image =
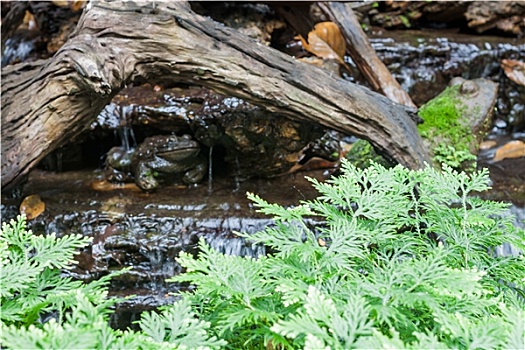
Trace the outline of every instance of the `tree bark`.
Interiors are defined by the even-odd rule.
[[[417,108],[408,94],[404,91],[385,65],[379,58],[369,42],[368,38],[362,29],[357,18],[352,9],[350,3],[329,2],[319,3],[320,7],[330,20],[335,23],[340,27],[346,42],[346,46],[349,54],[374,90],[382,93],[393,101],[409,107]]]
[[[33,167],[48,153],[72,140],[89,127],[98,114],[117,92],[127,84],[146,82],[179,82],[206,86],[220,93],[238,97],[289,118],[316,123],[369,140],[379,150],[400,163],[412,168],[421,167],[429,158],[407,109],[372,91],[331,76],[323,70],[298,62],[291,57],[260,44],[230,28],[194,13],[185,2],[126,3],[98,0],[85,10],[68,42],[48,61],[13,66],[2,70],[2,188],[8,188]]]
[[[326,2],[320,2],[318,5],[325,15],[340,28],[346,44],[346,49],[358,68],[370,84],[373,90],[383,94],[393,101],[400,104],[417,109],[417,107],[408,94],[404,91],[385,65],[379,58],[370,43],[367,36],[361,28],[360,24],[352,9],[352,5],[348,3]],[[280,16],[284,18],[303,38],[308,38],[308,33],[313,29],[315,24],[309,15],[310,3],[300,6],[294,6],[285,2],[273,3],[269,2]]]

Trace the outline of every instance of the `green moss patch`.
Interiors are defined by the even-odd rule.
[[[477,158],[470,151],[470,146],[474,140],[470,127],[461,123],[461,117],[466,108],[458,97],[459,93],[459,84],[446,89],[438,96],[420,108],[419,113],[424,122],[417,127],[422,137],[427,140],[434,154],[434,160],[438,163],[445,163],[454,168],[468,168],[472,166],[472,162]]]
[[[389,168],[394,165],[392,164],[382,156],[377,153],[374,148],[370,142],[362,139],[360,139],[352,145],[352,147],[349,152],[344,157],[351,162],[355,166],[361,169],[365,169],[371,165],[375,162],[387,168]]]

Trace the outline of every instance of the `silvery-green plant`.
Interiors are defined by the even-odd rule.
[[[59,238],[54,235],[43,236],[35,235],[26,228],[25,218],[21,216],[9,223],[3,223],[0,235],[0,294],[2,311],[0,315],[0,344],[3,348],[20,349],[170,349],[218,348],[226,342],[207,335],[209,323],[196,319],[188,301],[181,300],[164,308],[158,313],[144,313],[138,324],[142,328],[140,332],[114,330],[108,325],[112,307],[118,300],[108,298],[108,283],[112,275],[87,284],[62,276],[62,270],[72,267],[77,249],[85,247],[90,240],[79,235],[69,235]]]
[[[186,273],[173,279],[197,285],[195,293],[185,295],[200,318],[207,321],[217,336],[227,341],[231,348],[288,348],[325,349],[376,348],[523,348],[525,267],[523,256],[495,256],[494,249],[506,242],[524,251],[525,233],[512,225],[511,217],[503,215],[509,205],[480,199],[472,194],[488,189],[488,172],[484,170],[468,175],[444,166],[442,171],[429,167],[415,172],[399,166],[389,169],[376,164],[363,170],[343,161],[341,175],[326,182],[311,181],[320,194],[318,198],[290,208],[268,203],[256,195],[248,194],[260,211],[275,218],[275,225],[253,235],[238,234],[255,243],[267,245],[273,253],[258,259],[222,255],[202,241],[198,258],[183,252],[178,260],[186,269]],[[308,224],[314,218],[317,225]]]
[[[35,236],[27,230],[23,218],[4,225],[0,236],[1,288],[2,307],[1,346],[9,348],[100,348],[179,349],[195,348],[274,349],[428,348],[491,349],[523,348],[525,307],[525,266],[523,256],[496,256],[495,248],[507,242],[524,252],[525,233],[512,225],[512,217],[504,214],[508,205],[479,199],[471,194],[488,189],[488,174],[486,170],[467,175],[445,166],[442,172],[431,168],[414,171],[399,167],[388,169],[376,164],[363,170],[343,161],[341,175],[323,183],[311,180],[320,194],[316,199],[288,208],[268,203],[256,195],[248,194],[258,210],[274,218],[275,224],[253,235],[238,233],[254,243],[267,245],[271,253],[258,259],[220,254],[202,240],[198,257],[183,252],[178,260],[187,270],[172,280],[195,284],[195,292],[181,294],[181,300],[156,312],[143,314],[138,332],[112,330],[107,323],[110,307],[115,301],[107,298],[108,278],[85,285],[60,276],[60,270],[70,267],[75,250],[88,244],[81,236]],[[56,315],[45,322],[42,314]]]

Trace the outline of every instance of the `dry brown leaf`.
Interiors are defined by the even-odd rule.
[[[21,204],[19,209],[21,214],[25,214],[28,220],[34,219],[42,213],[45,209],[45,204],[37,193],[36,194],[25,197]]]
[[[30,12],[26,10],[25,13],[22,24],[21,26],[28,29],[29,30],[33,30],[37,29],[37,23],[34,17]]]
[[[73,0],[72,2],[71,0],[69,6],[72,11],[75,12],[79,11],[79,10],[84,8],[87,3],[87,0]]]
[[[497,142],[493,140],[487,140],[489,141],[484,141],[480,143],[479,148],[481,150],[487,150],[496,146],[497,144]]]
[[[68,0],[55,0],[51,1],[55,6],[64,8],[69,6]]]
[[[495,155],[492,161],[497,162],[509,158],[517,158],[525,156],[525,142],[518,140],[513,140],[504,145],[496,150]]]
[[[73,12],[76,12],[81,9],[84,8],[87,3],[87,0],[54,0],[52,1],[51,1],[55,6],[63,8],[69,7]]]
[[[298,36],[301,41],[304,48],[311,53],[319,57],[326,59],[337,59],[340,63],[345,64],[344,59],[344,55],[346,51],[344,38],[336,24],[332,22],[321,22],[316,24],[314,28],[308,35],[308,43],[302,36]]]
[[[139,187],[134,183],[113,183],[106,180],[101,180],[103,181],[96,181],[92,183],[91,184],[91,188],[96,191],[103,191],[124,190],[141,191]]]
[[[525,86],[525,63],[517,60],[503,59],[500,64],[503,69],[506,76],[511,80],[517,84]]]

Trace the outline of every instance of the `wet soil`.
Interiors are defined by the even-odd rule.
[[[2,221],[16,216],[21,199],[28,195],[38,193],[47,206],[45,212],[29,222],[29,227],[37,234],[56,232],[58,236],[69,234],[80,234],[93,238],[93,243],[77,256],[78,266],[67,273],[74,277],[86,281],[98,278],[113,271],[128,267],[133,269],[112,280],[110,288],[112,296],[135,296],[118,305],[112,320],[114,327],[125,328],[142,312],[173,301],[172,293],[187,289],[187,285],[168,283],[164,280],[183,271],[175,260],[181,251],[198,254],[198,240],[203,238],[213,247],[226,254],[245,256],[258,256],[266,253],[265,247],[246,243],[244,239],[236,236],[235,232],[253,233],[273,224],[271,218],[258,213],[246,196],[246,192],[252,192],[269,201],[288,206],[298,205],[300,200],[313,199],[318,194],[305,178],[305,174],[323,181],[330,176],[327,170],[295,173],[271,179],[253,179],[239,183],[234,177],[223,176],[195,186],[167,186],[153,193],[142,192],[134,185],[115,186],[104,181],[102,171],[89,169],[59,173],[37,169],[32,171],[20,197],[12,198],[2,197]]]
[[[487,139],[496,141],[496,146],[487,150],[482,150],[478,156],[478,168],[489,168],[492,185],[492,190],[479,195],[485,199],[509,202],[513,203],[517,207],[521,207],[525,212],[525,157],[506,159],[497,162],[493,162],[494,150],[512,140],[525,140],[525,133],[521,132],[505,136],[500,136],[493,134],[488,136]],[[520,225],[525,228],[525,221]]]

